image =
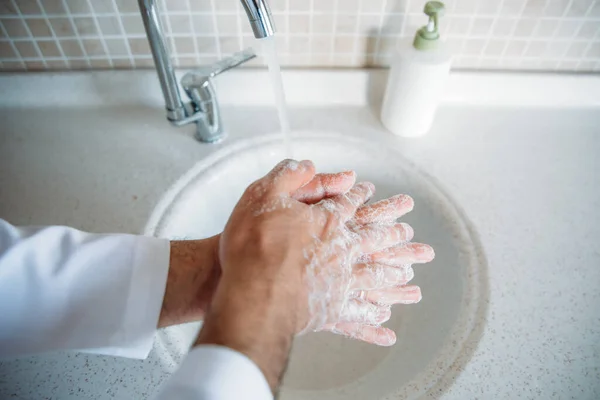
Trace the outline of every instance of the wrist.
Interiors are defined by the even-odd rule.
[[[158,323],[159,328],[203,319],[214,294],[220,275],[220,269],[217,256],[219,236],[215,236],[207,239],[174,241],[170,241],[170,255],[169,268],[164,296]]]
[[[209,344],[225,346],[246,355],[261,369],[271,388],[275,391],[284,372],[295,333],[295,321],[290,321],[288,309],[282,315],[280,303],[268,294],[270,290],[254,285],[245,287],[237,283],[232,285],[222,280],[210,310],[206,317],[201,331],[194,345]]]

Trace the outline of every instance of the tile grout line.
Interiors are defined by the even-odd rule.
[[[373,51],[372,64],[374,66],[378,65],[380,56],[379,57],[380,51],[380,46],[383,28],[385,22],[385,18],[386,14],[385,11],[387,7],[388,0],[383,0],[380,11],[380,20],[378,25],[377,34]]]
[[[313,55],[312,57],[313,50],[314,28],[314,1],[316,0],[309,0],[309,21],[308,38],[309,36],[308,43],[308,65],[310,66],[313,61]]]
[[[129,57],[132,69],[136,68],[132,50],[129,41],[129,36],[128,36],[122,19],[122,15],[115,0],[111,0],[112,5],[115,10],[116,14],[116,18],[118,22],[120,30],[122,32],[128,57]],[[141,18],[140,14],[137,16]]]
[[[110,56],[110,53],[105,39],[100,29],[100,27],[97,16],[95,14],[92,18],[97,31],[98,31],[100,37],[100,41],[104,50],[110,69],[114,68],[114,64]],[[93,11],[93,7],[91,3],[91,0],[84,0],[87,4],[91,11],[92,9]]]
[[[533,27],[532,31],[529,37],[526,41],[525,47],[524,47],[522,55],[526,55],[530,47],[533,40],[533,38],[537,33],[539,29],[542,18],[538,18],[538,19]],[[542,8],[542,16],[546,11],[550,3],[549,0],[544,0],[544,5]],[[539,65],[539,61],[535,66],[537,68]]]
[[[501,59],[503,60],[507,59],[506,54],[509,46],[511,42],[511,41],[515,39],[514,35],[516,31],[518,23],[518,20],[522,18],[520,17],[522,16],[527,3],[527,2],[524,1],[518,13],[514,18],[515,18],[515,22],[511,29],[508,37],[500,56]]]
[[[360,25],[361,15],[360,11],[362,8],[363,2],[366,0],[358,0],[358,8],[359,12],[356,13],[356,17],[354,31],[353,51],[353,55],[351,61],[351,67],[365,66],[359,63],[359,56],[360,52],[359,49]]]
[[[83,45],[83,43],[75,25],[73,15],[67,12],[66,17],[69,21],[72,29],[75,35],[75,39],[78,43],[82,52],[86,57],[86,63],[88,68],[91,68],[91,63],[89,59],[89,56]],[[61,0],[62,5],[65,10],[69,10],[68,6],[67,5],[66,0]],[[69,60],[71,59],[70,57]],[[69,67],[70,69],[70,64]]]
[[[485,53],[493,36],[493,31],[498,22],[500,18],[501,12],[502,7],[504,6],[504,1],[506,0],[500,0],[498,7],[496,11],[496,14],[492,21],[485,43],[481,50],[480,55],[480,61],[479,59],[477,68],[481,68],[481,61],[483,60],[483,56]]]
[[[191,34],[194,47],[195,57],[195,61],[197,66],[200,66],[201,62],[201,60],[199,54],[200,53],[197,39],[197,35],[195,29],[195,25],[193,21],[191,16],[189,16],[189,27]],[[191,1],[193,0],[185,0],[185,4],[187,7],[189,12],[191,12]]]
[[[219,38],[220,37],[216,16],[216,1],[218,0],[210,0],[211,8],[212,11],[211,15],[213,23],[215,36],[215,48],[218,56],[218,60],[222,58],[222,55]]]
[[[44,19],[50,30],[53,39],[58,49],[60,54],[63,59],[65,68],[68,68],[68,61],[63,49],[62,48],[54,30],[54,29],[50,23],[49,18],[48,20],[47,15]],[[45,9],[42,5],[40,0],[36,0],[37,5],[41,9],[43,14],[45,15]]]
[[[339,0],[334,0],[333,19],[332,29],[331,46],[331,52],[329,58],[329,65],[334,67],[335,63],[335,40],[338,23],[338,16]]]
[[[22,57],[20,53],[16,47],[13,40],[7,40],[17,58],[15,58],[15,61],[20,63],[21,64],[21,68],[26,69],[27,69]],[[5,29],[4,24],[0,23],[0,30],[6,38],[7,36],[8,38],[8,33]],[[10,58],[3,58],[3,62],[5,62],[11,60]]]
[[[21,21],[28,35],[32,42],[33,47],[38,55],[39,59],[38,61],[41,61],[45,69],[49,68],[48,67],[47,63],[37,43],[36,39],[33,35],[28,25],[24,16],[14,0],[10,0],[13,6],[21,17]],[[27,66],[26,67],[28,70]]]
[[[579,62],[575,67],[575,71],[578,71],[580,67],[582,62],[586,61],[585,58],[587,54],[597,39],[600,38],[600,24],[596,29],[596,31],[590,40],[583,52]],[[587,16],[591,13],[592,10],[598,2],[598,0],[594,0],[590,5],[586,11],[583,19],[585,20]],[[583,21],[577,32],[578,35],[584,23]]]

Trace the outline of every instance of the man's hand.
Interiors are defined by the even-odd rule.
[[[218,253],[220,234],[207,239],[171,241],[170,263],[166,288],[158,324],[159,328],[190,322],[202,320],[210,304],[221,274],[221,268]],[[309,204],[315,203],[329,197],[345,193],[354,185],[356,176],[352,170],[333,174],[318,174],[309,182],[294,192],[291,196],[296,200]]]
[[[289,160],[281,163],[265,177],[252,184],[245,192],[233,212],[220,240],[219,248],[222,276],[198,340],[198,344],[220,344],[237,350],[249,356],[263,371],[272,388],[276,387],[285,365],[294,334],[304,330],[320,330],[342,321],[378,324],[389,318],[389,314],[378,313],[372,303],[347,306],[347,296],[352,280],[353,265],[363,253],[371,254],[409,240],[412,236],[412,229],[405,224],[372,224],[349,229],[347,224],[373,192],[373,185],[368,183],[358,184],[347,195],[339,195],[312,205],[303,204],[292,196],[315,177],[314,167],[310,161],[299,162]]]

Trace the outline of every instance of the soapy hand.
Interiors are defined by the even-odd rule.
[[[287,160],[275,167],[268,175],[252,184],[245,192],[235,208],[219,241],[219,253],[222,275],[196,344],[214,344],[226,346],[246,354],[261,368],[272,388],[276,388],[287,360],[293,336],[301,331],[328,330],[380,344],[392,344],[393,340],[379,325],[390,317],[389,305],[398,302],[414,302],[420,300],[420,293],[403,286],[411,275],[390,271],[403,256],[413,252],[406,244],[412,237],[412,228],[405,224],[397,224],[392,214],[406,212],[403,208],[378,203],[363,207],[375,190],[371,183],[359,183],[346,193],[321,200],[328,190],[316,190],[328,185],[313,184],[315,173],[312,162]]]

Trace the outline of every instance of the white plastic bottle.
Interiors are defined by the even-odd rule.
[[[424,12],[430,17],[427,25],[418,30],[413,41],[403,43],[398,49],[398,53],[392,61],[385,95],[382,106],[381,121],[386,128],[393,133],[400,136],[410,137],[421,136],[428,132],[433,121],[434,115],[450,71],[451,56],[440,39],[438,28],[439,17],[443,16],[444,4],[437,1],[431,1],[425,4]]]

